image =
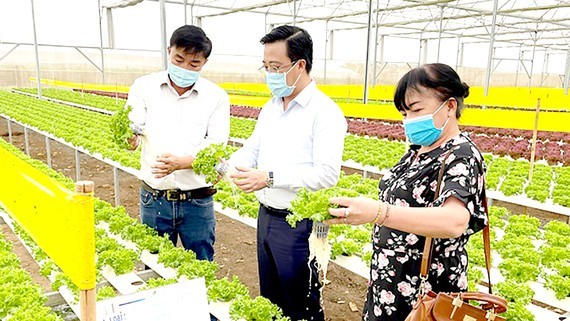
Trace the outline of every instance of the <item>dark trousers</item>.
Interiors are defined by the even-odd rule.
[[[258,263],[260,282],[260,293],[282,309],[285,316],[290,317],[292,321],[303,320],[324,321],[324,314],[320,304],[320,285],[314,259],[311,263],[311,268],[309,269],[308,259],[309,253],[308,238],[312,229],[312,221],[306,220],[297,223],[295,230],[286,222],[284,212],[276,212],[261,205],[259,211],[257,233],[257,243]]]

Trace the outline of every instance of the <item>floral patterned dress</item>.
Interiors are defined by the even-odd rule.
[[[429,152],[419,155],[415,161],[420,146],[413,145],[400,161],[381,180],[379,186],[379,198],[393,206],[416,207],[441,206],[445,200],[452,196],[463,202],[471,215],[467,229],[460,237],[451,239],[434,239],[432,259],[427,282],[427,288],[437,292],[450,292],[465,291],[467,287],[467,255],[465,247],[470,235],[482,229],[487,223],[482,200],[484,176],[484,165],[482,156],[467,134],[462,133],[446,143]],[[417,298],[420,281],[419,276],[425,237],[385,227],[375,226],[373,233],[373,250],[370,280],[362,320],[392,320],[401,321],[405,320]],[[440,196],[434,201],[436,186],[443,159],[449,151],[440,189]]]

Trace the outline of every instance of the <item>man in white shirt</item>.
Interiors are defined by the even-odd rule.
[[[308,239],[313,222],[306,219],[293,228],[286,222],[287,209],[301,187],[317,190],[335,185],[339,177],[347,123],[339,107],[319,90],[310,75],[312,64],[312,39],[305,30],[292,26],[281,26],[274,29],[260,40],[264,47],[263,66],[267,83],[274,96],[262,109],[253,133],[241,149],[234,153],[229,161],[229,165],[236,168],[238,172],[230,176],[239,188],[246,192],[255,192],[260,204],[257,231],[257,250],[261,294],[283,309],[284,314],[294,320],[325,320],[320,303],[320,285],[316,268],[313,261],[310,269],[308,260],[309,252]]]
[[[184,248],[194,251],[199,259],[212,261],[214,253],[213,245],[215,240],[215,221],[212,196],[216,191],[211,185],[206,183],[204,177],[195,174],[192,168],[192,163],[198,151],[213,143],[226,143],[229,136],[230,107],[228,94],[217,85],[200,76],[200,72],[212,50],[212,43],[200,27],[186,25],[175,30],[170,40],[168,51],[170,60],[168,70],[146,75],[136,79],[130,89],[127,104],[133,107],[128,117],[140,133],[131,139],[131,146],[135,148],[142,142],[140,177],[141,181],[140,199],[141,221],[151,227],[155,228],[160,235],[168,234],[171,241],[176,245],[179,235]]]

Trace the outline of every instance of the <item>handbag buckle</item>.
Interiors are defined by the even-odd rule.
[[[494,313],[490,311],[487,311],[486,315],[485,316],[486,319],[490,321],[494,321],[497,315]]]
[[[454,306],[450,316],[451,320],[453,318],[456,311],[459,308],[463,305],[463,301],[461,299],[459,295],[453,299],[452,304]]]
[[[426,276],[420,275],[421,283],[420,281],[419,292],[419,296],[422,297],[426,294],[426,285],[428,277],[426,274]]]

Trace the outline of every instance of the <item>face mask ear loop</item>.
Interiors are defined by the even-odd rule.
[[[444,107],[446,103],[448,103],[451,98],[448,98],[447,100],[443,102],[441,106],[431,115],[434,116]],[[448,123],[450,119],[450,117],[449,115],[443,126],[440,128],[438,129],[443,130],[445,128]]]
[[[301,74],[300,72],[296,80],[295,81],[290,87],[295,87],[299,80],[301,75]]]
[[[286,77],[289,72],[296,66],[299,61],[298,59],[291,67],[286,73],[285,71],[285,84],[286,84],[288,88],[294,88],[299,80],[301,75],[301,73],[299,73],[299,75],[295,81],[291,86],[287,85],[286,81]]]
[[[439,129],[443,131],[446,126],[448,123],[451,117],[449,116],[442,127]]]
[[[446,104],[447,103],[450,101],[451,97],[449,98],[440,105],[437,109],[432,115],[435,116],[435,114],[437,114]]]

